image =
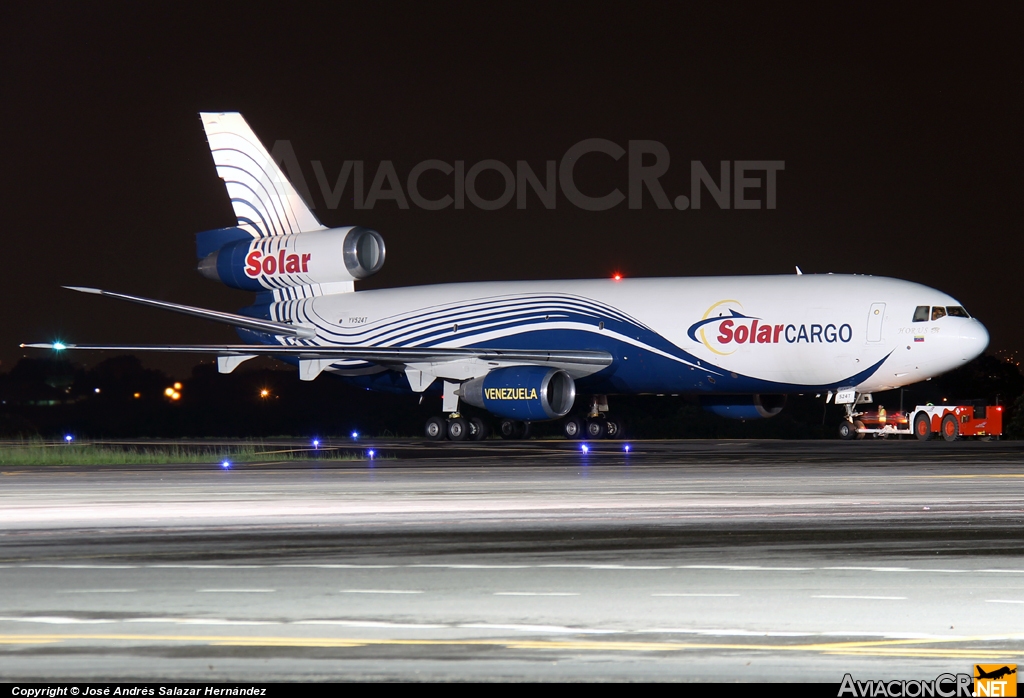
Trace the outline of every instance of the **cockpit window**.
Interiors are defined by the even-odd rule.
[[[951,317],[958,317],[969,318],[970,316],[962,306],[947,306],[946,311],[947,315]]]
[[[929,315],[929,306],[918,306],[915,311],[913,317],[913,322],[924,322],[928,321]]]
[[[945,308],[940,306],[936,306],[932,308],[932,313],[931,318],[933,322],[945,316],[946,312]]]

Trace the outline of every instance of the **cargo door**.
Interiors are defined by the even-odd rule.
[[[867,342],[882,342],[882,330],[886,304],[884,303],[874,303],[870,306],[867,327]]]

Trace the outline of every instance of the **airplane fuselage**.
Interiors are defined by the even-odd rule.
[[[979,354],[988,343],[988,333],[977,319],[949,315],[913,321],[917,308],[960,308],[960,303],[946,293],[915,283],[878,276],[828,275],[757,276],[460,283],[331,294],[257,304],[250,311],[273,320],[315,327],[316,338],[280,340],[300,345],[589,350],[607,351],[614,359],[609,367],[578,380],[581,390],[605,393],[786,393],[845,388],[869,393],[914,383],[956,368]],[[330,368],[363,384],[402,389],[395,376],[377,376],[386,369],[358,361],[339,361]],[[266,336],[241,330],[247,341],[266,341]]]

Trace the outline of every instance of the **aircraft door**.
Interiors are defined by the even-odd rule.
[[[867,342],[878,342],[882,341],[882,329],[886,303],[874,303],[870,306],[867,327]]]

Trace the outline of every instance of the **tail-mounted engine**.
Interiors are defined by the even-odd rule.
[[[202,257],[197,270],[204,276],[235,288],[256,291],[292,286],[305,286],[354,281],[365,278],[379,271],[385,261],[385,246],[382,236],[374,230],[357,226],[291,234],[253,238],[246,234],[244,238],[230,241]],[[225,231],[209,231],[219,234],[223,237]],[[203,240],[196,240],[202,246]]]
[[[560,418],[570,411],[575,399],[575,384],[571,376],[564,370],[539,366],[515,366],[493,370],[481,378],[474,379],[462,384],[459,391],[461,399],[471,405],[483,408],[497,416],[526,421],[540,421]]]

